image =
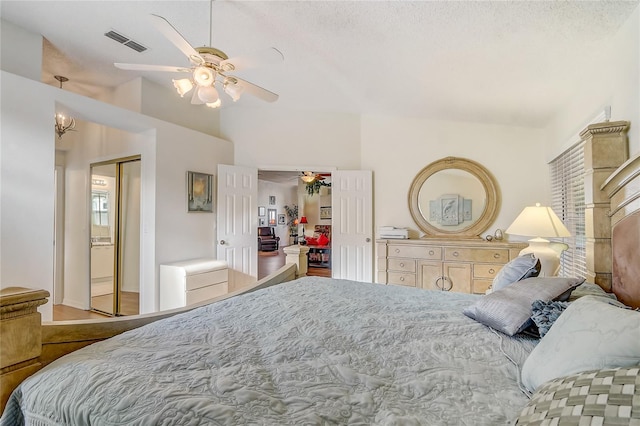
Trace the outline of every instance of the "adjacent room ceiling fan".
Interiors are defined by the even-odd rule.
[[[128,70],[170,72],[191,74],[190,78],[172,79],[174,85],[181,97],[195,88],[191,100],[191,104],[204,104],[215,109],[222,104],[215,86],[221,87],[234,101],[238,100],[243,93],[247,93],[267,102],[274,102],[278,99],[278,95],[268,90],[228,73],[243,70],[254,66],[279,63],[284,59],[282,54],[277,48],[271,48],[253,57],[247,57],[241,56],[230,58],[222,51],[210,46],[206,46],[195,48],[164,18],[158,15],[151,15],[154,26],[188,58],[190,66],[174,66],[114,63],[117,68]],[[211,29],[209,44],[211,44]]]
[[[325,179],[325,177],[321,174],[317,174],[310,171],[304,171],[301,177],[300,176],[301,180],[308,184],[312,183],[316,181],[321,181]]]

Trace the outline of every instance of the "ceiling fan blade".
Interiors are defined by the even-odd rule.
[[[242,87],[244,92],[252,95],[267,102],[273,102],[278,101],[279,95],[261,87],[247,81],[234,76],[233,78],[237,80],[237,85]]]
[[[157,29],[170,41],[189,58],[192,62],[200,64],[204,63],[204,59],[202,57],[171,24],[164,18],[158,15],[152,14],[151,15]]]
[[[173,72],[191,72],[192,70],[188,68],[171,66],[158,65],[138,64],[118,63],[114,63],[115,67],[125,70],[150,71]]]
[[[223,61],[220,64],[223,68],[225,64],[231,64],[236,71],[255,67],[263,65],[272,65],[280,63],[285,59],[283,55],[277,48],[270,48],[251,55],[233,57]]]

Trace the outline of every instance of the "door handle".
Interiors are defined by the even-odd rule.
[[[220,245],[225,245],[225,240],[220,240]]]
[[[370,238],[366,238],[366,241],[367,243],[371,241],[371,239]]]

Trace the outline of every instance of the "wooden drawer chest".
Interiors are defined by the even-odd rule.
[[[524,243],[490,242],[480,239],[463,239],[427,238],[411,240],[377,240],[377,283],[411,286],[426,289],[484,294],[498,272],[506,263],[518,256],[520,251],[528,245]]]

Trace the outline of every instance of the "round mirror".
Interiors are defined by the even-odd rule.
[[[409,193],[409,209],[414,220],[420,228],[428,236],[478,237],[496,218],[499,208],[500,200],[498,187],[492,175],[481,165],[471,160],[453,157],[447,157],[427,165],[413,180]]]

